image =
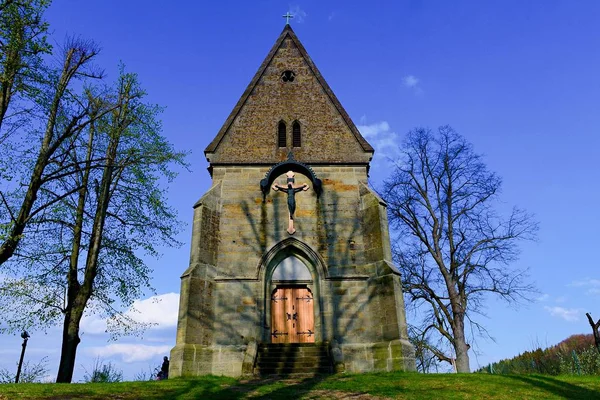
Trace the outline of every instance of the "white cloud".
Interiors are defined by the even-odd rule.
[[[402,82],[405,87],[413,91],[417,95],[421,95],[424,93],[423,90],[419,84],[420,84],[420,79],[413,75],[407,75],[402,78]]]
[[[387,162],[398,157],[399,153],[399,149],[398,145],[399,139],[397,134],[391,130],[388,122],[384,121],[371,124],[366,124],[366,117],[364,116],[360,118],[361,125],[356,126],[364,138],[374,147],[375,151],[373,160],[373,164]]]
[[[587,288],[584,294],[595,296],[600,294],[600,279],[593,279],[587,278],[585,279],[571,282],[568,286],[572,287]]]
[[[143,361],[146,361],[157,358],[160,356],[168,355],[171,348],[169,345],[153,346],[141,344],[111,344],[101,347],[91,347],[85,350],[93,356],[103,358],[107,357],[120,356],[123,362],[128,363]]]
[[[557,306],[553,307],[545,306],[544,309],[549,312],[552,316],[561,318],[567,321],[578,321],[581,313],[583,312],[579,309],[569,309]]]
[[[155,323],[162,328],[176,326],[177,322],[178,309],[179,305],[179,293],[169,293],[161,295],[153,296],[144,300],[136,300],[126,314],[139,322],[148,323]]]
[[[407,87],[409,88],[413,88],[417,86],[419,82],[419,79],[413,75],[408,75],[402,78],[402,80],[403,84]]]
[[[554,303],[560,304],[565,303],[567,301],[567,297],[565,296],[560,296],[556,297],[554,301],[556,302]]]
[[[293,21],[295,21],[299,23],[303,23],[308,14],[297,5],[290,5],[289,8],[288,12],[294,16]]]
[[[582,280],[577,281],[573,281],[569,286],[578,287],[600,287],[600,280],[598,279],[588,279],[590,278]]]
[[[543,294],[536,299],[538,301],[543,302],[548,300],[550,296],[548,296],[550,295],[546,293],[544,294]]]
[[[162,329],[176,326],[178,313],[179,299],[179,294],[175,293],[167,293],[140,300],[136,300],[129,309],[125,312],[125,316],[130,318],[137,322],[154,325],[150,329]],[[90,334],[101,334],[107,332],[107,320],[94,315],[88,315],[83,318],[81,324],[81,331]]]
[[[328,17],[328,21],[331,21],[335,16],[335,12],[331,12]]]
[[[385,121],[380,122],[369,125],[362,125],[358,127],[361,133],[365,138],[369,139],[376,138],[386,133],[390,130],[389,124]],[[361,117],[361,123],[363,120]]]

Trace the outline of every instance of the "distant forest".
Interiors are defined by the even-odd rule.
[[[543,349],[539,347],[532,351],[527,351],[515,357],[490,364],[478,370],[479,373],[507,374],[528,374],[533,373],[553,375],[600,375],[600,353],[595,347],[593,334],[577,334],[569,337],[556,345]]]

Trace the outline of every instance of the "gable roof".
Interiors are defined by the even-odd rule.
[[[215,152],[228,130],[267,68],[271,62],[277,51],[288,36],[294,43],[315,77],[327,95],[362,148],[366,152],[374,152],[373,147],[365,140],[329,86],[297,37],[290,25],[286,24],[281,34],[262,63],[260,67],[214,139],[205,149],[205,154]]]

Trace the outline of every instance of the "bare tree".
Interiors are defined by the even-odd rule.
[[[415,358],[417,371],[423,373],[439,372],[438,367],[440,361],[436,355],[431,349],[438,347],[431,342],[431,332],[424,332],[418,328],[412,325],[408,325],[408,333],[409,339],[415,350]]]
[[[436,132],[421,128],[410,131],[402,149],[403,158],[399,160],[391,178],[385,182],[383,197],[387,202],[390,222],[397,231],[398,240],[394,247],[394,255],[403,275],[403,289],[410,303],[424,312],[419,333],[425,337],[430,332],[436,332],[455,354],[444,351],[444,346],[431,346],[431,350],[441,361],[456,362],[457,372],[470,372],[465,322],[478,334],[486,334],[486,329],[472,318],[480,311],[487,294],[496,295],[509,302],[523,301],[534,288],[525,282],[525,272],[507,267],[519,257],[518,241],[525,239],[535,239],[537,224],[528,213],[514,207],[504,219],[493,207],[501,186],[501,179],[487,169],[481,158],[467,141],[448,126],[443,126]]]
[[[595,324],[592,318],[590,313],[586,313],[589,323],[592,328],[594,337],[595,344],[598,351],[599,353],[600,351],[600,318]]]

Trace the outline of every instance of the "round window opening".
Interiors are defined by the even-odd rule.
[[[293,82],[295,78],[295,74],[294,72],[290,70],[287,70],[282,73],[281,78],[283,82]]]

